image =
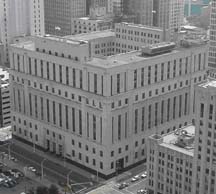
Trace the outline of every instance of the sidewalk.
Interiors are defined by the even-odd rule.
[[[41,177],[37,176],[33,173],[29,171],[25,172],[27,173],[24,172],[24,168],[27,166],[22,163],[18,161],[19,162],[14,162],[10,160],[7,157],[5,160],[4,158],[4,163],[6,163],[8,167],[12,169],[14,168],[19,170],[24,173],[26,178],[28,178],[34,181],[40,185],[47,186],[45,187],[50,187],[51,184],[55,184],[50,181],[49,181],[45,176],[42,180]],[[59,191],[63,193],[62,188],[56,184],[55,185],[58,187]]]
[[[52,161],[61,166],[62,166],[67,167],[71,169],[75,172],[81,175],[83,175],[84,173],[85,177],[86,177],[90,179],[94,176],[95,178],[95,175],[81,168],[70,163],[66,161],[65,162],[65,166],[64,166],[64,162],[62,158],[59,158],[54,155],[55,154],[51,154],[48,152],[44,152],[40,150],[36,149],[35,152],[37,154],[47,159]],[[33,147],[29,145],[15,139],[13,139],[13,142],[17,145],[18,145],[24,149],[29,150],[27,151],[32,150],[33,153]],[[105,180],[99,177],[99,181],[102,182]]]

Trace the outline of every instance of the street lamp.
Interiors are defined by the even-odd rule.
[[[41,179],[43,179],[44,174],[43,170],[43,166],[44,162],[48,159],[44,158],[41,162]]]
[[[11,150],[10,146],[13,144],[11,142],[8,146],[8,158],[10,161],[11,157]]]
[[[67,175],[67,185],[71,184],[70,183],[70,175],[73,171],[71,169]]]
[[[26,179],[27,171],[28,167],[26,166],[23,167],[23,168],[25,179],[25,194],[26,192]]]

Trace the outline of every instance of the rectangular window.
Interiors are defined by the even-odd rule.
[[[96,117],[97,116],[93,115],[93,140],[96,140]]]
[[[159,125],[158,124],[158,103],[156,101],[155,106],[155,126]]]
[[[135,134],[137,134],[138,128],[138,109],[135,109],[135,118],[134,123],[135,121],[134,126],[135,124],[134,129]]]
[[[47,122],[50,122],[50,116],[49,103],[49,99],[46,100],[47,108]]]
[[[83,111],[79,110],[79,135],[82,135],[82,112]]]
[[[181,77],[182,73],[182,59],[180,59],[179,64],[180,62],[179,67],[179,74]]]
[[[201,52],[198,56],[198,70],[201,70]]]
[[[72,108],[72,131],[75,132],[75,108]]]
[[[53,65],[53,80],[56,81],[56,67],[54,62]]]
[[[121,140],[121,115],[118,115],[118,140]]]
[[[56,115],[55,102],[53,101],[52,105],[53,103],[53,123],[56,124]]]
[[[185,66],[185,74],[189,73],[188,72],[188,57],[186,57]]]
[[[203,118],[204,114],[204,105],[205,104],[201,103],[200,108],[200,117]]]
[[[29,74],[32,74],[31,62],[31,58],[29,56],[28,60],[29,58]]]
[[[155,73],[154,80],[156,84],[158,77],[158,67],[156,63],[155,68]]]
[[[61,128],[62,126],[62,105],[63,104],[59,103],[59,124]]]
[[[69,128],[68,114],[68,107],[69,106],[65,105],[65,113],[66,127],[67,131]]]
[[[175,119],[176,105],[176,95],[173,100],[173,119]]]
[[[62,83],[62,65],[59,65],[59,75],[60,83]]]
[[[209,106],[209,119],[212,120],[213,116],[213,105],[211,103]]]
[[[183,116],[182,115],[182,95],[180,95],[179,98],[179,117]]]
[[[137,70],[134,70],[134,88],[137,88]]]
[[[69,85],[69,67],[66,67],[66,85]]]
[[[185,104],[184,111],[184,115],[187,115],[187,108],[188,104],[187,106],[188,102],[188,93],[185,93]]]
[[[80,89],[84,88],[83,87],[83,77],[82,70],[80,70]]]
[[[103,96],[103,76],[101,76],[101,88],[102,92],[101,92]]]
[[[120,93],[120,74],[117,74],[117,93]]]
[[[151,84],[151,66],[148,66],[148,84]]]
[[[41,111],[41,120],[44,120],[44,116],[43,103],[43,97],[40,97]]]
[[[112,145],[114,142],[114,117],[112,117]]]
[[[18,88],[18,109],[20,113],[21,111],[21,101],[20,90]]]
[[[49,66],[49,62],[47,62],[47,79],[49,80],[50,79]]]
[[[37,96],[35,94],[35,117],[38,118],[38,111],[37,100]]]
[[[97,93],[97,74],[94,74],[94,93]]]
[[[148,110],[148,129],[152,128],[151,127],[151,105],[149,105]]]
[[[170,79],[170,60],[167,65],[167,79]]]
[[[77,70],[73,69],[73,77],[72,75],[73,79],[73,87],[76,87],[76,71]]]
[[[164,79],[164,63],[162,63],[161,66],[161,81],[165,80]]]
[[[37,76],[37,59],[34,60],[35,64],[34,63],[35,66],[35,76]]]
[[[141,68],[141,86],[144,86],[144,68]]]
[[[43,79],[44,74],[43,76],[44,72],[43,74],[43,61],[41,59],[40,64],[41,69],[40,67],[41,71],[41,76]]]
[[[100,142],[102,145],[102,135],[103,137],[102,130],[103,125],[102,121],[102,117],[100,117]]]
[[[167,103],[167,121],[171,120],[170,119],[170,98],[168,98]]]
[[[144,127],[145,115],[145,107],[142,107],[142,119],[141,130],[144,131]]]
[[[89,113],[87,113],[87,136],[89,139]]]

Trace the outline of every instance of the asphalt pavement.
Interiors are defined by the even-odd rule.
[[[66,167],[63,166],[63,162],[62,160],[62,165],[58,163],[53,159],[52,161],[48,158],[45,159],[45,157],[40,155],[40,153],[36,151],[37,152],[32,152],[32,149],[28,149],[28,145],[26,147],[27,149],[23,148],[24,147],[19,145],[15,143],[10,146],[10,150],[11,154],[12,155],[18,159],[18,161],[22,161],[27,166],[32,166],[36,168],[38,172],[41,172],[41,162],[44,161],[43,163],[44,175],[52,182],[56,184],[60,182],[65,183],[67,182],[67,177],[68,173],[72,170],[71,174],[70,175],[70,183],[72,184],[90,182],[94,182],[88,177],[86,177],[81,174],[77,173],[77,172],[70,168]],[[77,185],[73,186],[73,190],[78,193],[79,192],[80,193],[86,189],[93,186],[90,184],[87,184],[83,185]],[[1,148],[0,146],[0,151],[4,151],[4,152],[8,153],[8,147],[6,146],[7,147],[2,146]]]

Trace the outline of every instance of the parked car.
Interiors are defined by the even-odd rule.
[[[147,194],[147,190],[145,189],[141,189],[137,191],[137,194]]]
[[[125,183],[121,183],[118,188],[120,189],[120,190],[125,188],[129,186],[129,184],[124,182]]]
[[[143,179],[147,177],[147,175],[146,174],[142,174],[141,177],[142,179],[143,177]]]
[[[15,162],[19,161],[14,157],[11,157],[10,159]]]
[[[36,172],[36,168],[32,167],[34,166],[29,166],[28,169],[33,172],[35,173]]]
[[[10,172],[15,173],[17,173],[15,174],[19,176],[17,177],[24,177],[24,173],[17,169],[11,169]]]
[[[135,182],[139,180],[140,179],[139,175],[135,175],[137,176],[132,177],[131,182]]]

